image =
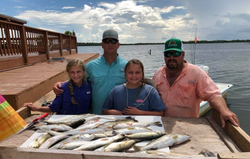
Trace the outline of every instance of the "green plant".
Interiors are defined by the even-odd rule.
[[[67,30],[67,32],[66,30],[64,34],[71,35],[72,35],[72,32]]]

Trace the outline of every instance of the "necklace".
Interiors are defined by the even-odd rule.
[[[147,99],[153,88],[152,86],[149,92],[146,97],[145,97],[141,103],[136,106],[135,107],[135,108],[139,107],[142,103],[145,103],[143,102]],[[126,89],[127,101],[126,105],[127,103],[127,107],[129,107],[128,104],[128,89],[125,85]],[[137,93],[137,97],[139,94],[140,93]]]

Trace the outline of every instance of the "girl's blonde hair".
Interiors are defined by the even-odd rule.
[[[72,66],[76,66],[78,65],[82,67],[83,72],[85,72],[85,74],[83,78],[84,81],[82,82],[86,82],[87,80],[86,78],[87,74],[86,76],[86,71],[85,66],[83,60],[79,59],[71,59],[68,63],[66,67],[66,71],[69,72],[69,71]],[[75,101],[74,97],[74,93],[72,81],[70,78],[69,83],[69,88],[71,96],[71,100],[72,104],[79,104]]]

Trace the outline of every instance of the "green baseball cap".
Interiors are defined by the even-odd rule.
[[[172,38],[168,40],[165,42],[165,50],[162,52],[170,51],[174,51],[183,52],[183,44],[181,40],[179,39]]]

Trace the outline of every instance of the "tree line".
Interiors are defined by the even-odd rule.
[[[240,42],[249,43],[250,45],[250,39],[246,40],[211,40],[213,41],[203,40],[197,41],[196,45],[197,44],[202,43],[233,43],[238,42],[236,43]],[[101,43],[87,42],[79,42],[78,41],[77,46],[101,46]],[[121,45],[156,45],[163,44],[165,43],[121,43]],[[193,41],[183,41],[183,43],[192,44],[196,43]]]

